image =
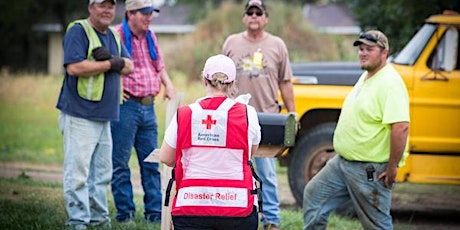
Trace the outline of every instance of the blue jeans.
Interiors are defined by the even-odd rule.
[[[258,157],[254,157],[254,159],[258,176],[261,178],[262,182],[263,213],[262,217],[262,221],[263,225],[272,224],[280,225],[280,211],[279,206],[280,204],[277,192],[277,183],[276,166],[275,164],[276,158]]]
[[[146,220],[153,222],[161,222],[161,211],[162,199],[160,178],[160,174],[158,170],[159,164],[144,162],[144,160],[157,146],[157,138],[158,134],[157,127],[157,120],[153,105],[145,106],[131,99],[124,102],[120,107],[120,120],[117,122],[112,122],[113,154],[112,156],[113,162],[112,191],[117,211],[116,219],[121,222],[133,219],[136,210],[133,200],[133,192],[131,180],[131,172],[128,164],[133,146],[136,152],[140,168],[141,182],[144,192],[144,216]]]
[[[388,163],[372,163],[347,161],[338,155],[328,161],[326,165],[306,186],[304,190],[303,202],[304,230],[311,229],[326,229],[327,225],[327,220],[330,212],[345,202],[351,199],[352,202],[359,219],[365,229],[393,229],[392,218],[390,214],[391,198],[391,189],[384,187],[381,181],[377,181],[377,177],[386,169]],[[374,181],[368,181],[366,167],[371,165],[376,169],[373,175]]]
[[[76,117],[61,113],[59,117],[59,126],[63,135],[64,157],[63,179],[64,195],[67,213],[69,218],[66,224],[70,226],[85,225],[102,225],[106,226],[110,225],[110,220],[107,201],[107,189],[111,179],[112,171],[112,141],[110,133],[110,122],[93,121]]]

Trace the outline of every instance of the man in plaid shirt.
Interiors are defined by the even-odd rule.
[[[124,98],[123,103],[120,107],[120,120],[112,123],[113,152],[112,156],[113,162],[113,173],[111,186],[117,211],[116,218],[118,222],[133,222],[136,210],[133,200],[133,193],[130,178],[130,169],[128,164],[132,148],[135,148],[140,168],[142,185],[144,190],[144,217],[146,221],[154,223],[161,223],[161,209],[162,199],[160,177],[158,169],[158,163],[150,163],[142,161],[157,147],[157,120],[154,108],[154,99],[161,89],[161,84],[165,86],[164,99],[170,99],[174,93],[174,87],[167,73],[155,34],[149,29],[153,16],[153,11],[160,12],[153,5],[152,0],[127,0],[125,4],[126,8],[125,19],[116,28],[134,63],[134,72],[123,76],[123,82]]]

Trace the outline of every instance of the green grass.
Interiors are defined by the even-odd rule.
[[[0,229],[41,229],[63,229],[67,217],[64,204],[62,185],[58,183],[41,182],[30,179],[27,175],[24,174],[14,179],[0,179]],[[282,223],[281,228],[287,230],[297,230],[302,228],[303,221],[301,211],[286,209],[281,212]],[[332,215],[329,222],[328,229],[362,229],[360,223],[354,220]],[[112,221],[112,229],[136,229],[140,230],[147,229],[160,229],[160,225],[153,225],[144,223],[142,219],[143,211],[138,209],[136,215],[136,222],[135,226],[128,226]],[[111,219],[115,220],[115,210],[112,197],[108,191],[109,197],[109,207]],[[142,206],[142,196],[135,195],[134,200],[138,208]]]
[[[34,181],[24,175],[16,179],[0,179],[0,229],[22,229],[39,230],[64,229],[67,218],[64,203],[62,185],[58,183],[47,183]],[[144,223],[142,219],[142,210],[138,210],[136,222],[135,226],[126,226],[113,221],[112,224],[112,229],[130,229],[135,230],[160,229],[160,224],[155,225]],[[109,198],[109,207],[111,219],[114,220],[115,209],[113,205],[113,200],[108,190]],[[142,196],[136,195],[134,199],[137,204],[142,203]]]
[[[62,162],[62,138],[57,126],[57,111],[45,111],[38,109],[31,108],[30,106],[24,107],[20,107],[17,105],[1,104],[2,110],[0,113],[0,161],[7,161],[34,162],[41,162],[47,164],[58,164]]]
[[[62,161],[62,148],[60,134],[57,128],[57,118],[58,112],[54,107],[60,82],[56,78],[48,77],[37,77],[23,76],[14,78],[5,76],[0,76],[0,161],[33,162],[38,162],[46,164],[60,164]]]
[[[62,184],[58,183],[48,182],[34,181],[27,174],[23,174],[13,179],[6,179],[0,178],[0,229],[25,229],[36,230],[61,229],[65,228],[64,224],[67,219],[64,203]],[[138,230],[149,229],[160,229],[160,225],[145,224],[142,219],[142,196],[135,193],[134,200],[138,209],[136,213],[135,225],[126,226],[112,220],[112,229]],[[287,230],[297,230],[302,229],[303,220],[301,211],[296,209],[286,208],[281,210],[281,228]],[[339,230],[362,229],[361,224],[356,220],[332,214],[329,219],[328,230]],[[112,196],[108,190],[109,208],[111,219],[115,220],[115,209]],[[395,225],[395,229],[404,230],[409,228],[403,225]]]

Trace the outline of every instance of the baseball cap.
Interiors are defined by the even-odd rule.
[[[131,11],[136,10],[146,14],[148,13],[152,13],[153,11],[158,12],[160,12],[160,10],[154,7],[153,2],[152,0],[126,0],[125,5],[125,7],[127,11]]]
[[[361,44],[365,44],[371,46],[379,46],[383,48],[388,50],[389,49],[389,45],[387,37],[380,31],[376,30],[371,30],[364,33],[361,33],[358,39],[359,40],[354,41],[353,46],[357,46]]]
[[[219,55],[212,56],[208,58],[204,66],[203,72],[203,76],[205,79],[212,80],[215,73],[222,73],[228,76],[224,83],[230,83],[234,81],[236,77],[236,69],[235,64],[232,59],[227,56],[221,54],[217,54]]]
[[[89,4],[98,3],[102,3],[107,0],[89,0]],[[111,0],[113,4],[116,4],[116,0]]]
[[[266,9],[266,5],[260,0],[250,0],[246,3],[245,7],[245,11],[246,11],[250,8],[252,7],[256,7],[263,11],[267,11]]]

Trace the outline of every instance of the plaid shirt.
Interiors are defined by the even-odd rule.
[[[164,63],[161,55],[156,36],[152,30],[151,32],[157,55],[157,60],[155,61],[151,59],[149,52],[148,44],[146,36],[138,37],[131,33],[132,52],[131,57],[134,64],[134,69],[132,73],[128,75],[123,75],[123,89],[132,95],[137,97],[152,96],[156,96],[161,89],[161,79],[159,74],[164,68]],[[124,40],[124,36],[122,26],[118,25],[116,28],[123,42]]]

